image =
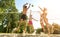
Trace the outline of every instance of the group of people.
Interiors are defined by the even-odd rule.
[[[40,12],[40,23],[44,32],[46,31],[44,27],[44,24],[46,24],[46,29],[47,27],[48,34],[50,34],[50,29],[49,28],[50,24],[48,23],[48,19],[46,18],[47,14],[47,9],[45,8],[43,9],[39,7],[39,8],[43,13]],[[30,3],[28,8],[26,5],[28,5],[28,3],[27,3],[23,5],[23,11],[21,16],[20,23],[23,21],[24,21],[28,22],[25,20],[27,20],[26,16],[28,16],[26,14],[28,10],[29,9],[31,4]],[[39,20],[37,20],[33,18],[32,19],[31,10],[30,11],[29,22],[28,23],[29,25],[33,25],[32,20],[33,19],[37,21]],[[23,33],[27,32],[26,31],[26,28],[24,28]]]
[[[43,9],[39,7],[40,9],[43,13],[41,14],[40,12],[40,23],[44,32],[46,31],[44,27],[44,23],[45,23],[48,31],[48,34],[50,34],[49,25],[47,17],[46,19],[47,13],[47,9],[45,8]],[[23,10],[21,18],[20,22],[21,21],[26,21],[26,17],[27,15],[26,16],[27,11],[30,7],[31,4],[30,3],[28,9],[26,5],[29,3],[27,3],[23,5]],[[33,25],[31,24],[33,24],[32,21],[33,17],[32,19],[31,11],[30,10],[29,22],[29,24]],[[23,30],[24,33],[26,30]],[[35,19],[34,18],[34,20],[35,20]]]
[[[27,3],[23,5],[23,10],[22,15],[20,21],[21,22],[22,21],[26,21],[27,19],[26,15],[27,17],[27,15],[26,14],[28,9],[30,8],[31,4],[30,3],[28,8],[27,7],[26,5],[29,3]],[[39,20],[37,20],[33,18],[32,18],[31,11],[30,9],[30,14],[28,20],[29,18],[29,23],[28,21],[29,26],[32,26],[33,22],[32,24],[32,19],[38,21]],[[26,31],[26,27],[23,31],[24,34]],[[33,6],[33,5],[32,4],[32,6]]]
[[[44,23],[45,23],[48,31],[48,34],[50,34],[49,25],[47,17],[46,19],[47,13],[47,9],[45,8],[43,9],[39,7],[40,9],[43,13],[40,13],[40,23],[44,32],[46,31],[44,27]],[[23,10],[22,15],[20,21],[26,21],[26,17],[27,15],[26,16],[27,11],[30,7],[31,4],[30,3],[28,9],[26,5],[29,3],[27,3],[23,5]],[[36,19],[32,18],[31,12],[30,10],[29,22],[30,25],[34,24],[32,23],[32,19],[34,19],[34,20]],[[24,33],[26,30],[23,30]],[[36,21],[37,21],[38,20],[36,20]]]

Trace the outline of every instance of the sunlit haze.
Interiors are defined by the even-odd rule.
[[[16,9],[17,8],[19,12],[23,10],[22,9],[23,4],[27,3],[25,2],[33,4],[35,6],[31,7],[30,8],[27,12],[27,16],[29,16],[30,10],[32,10],[32,14],[31,12],[33,18],[35,18],[37,20],[39,21],[31,20],[33,21],[33,25],[35,29],[40,28],[41,28],[40,21],[39,23],[40,19],[40,17],[39,10],[41,13],[41,10],[37,7],[39,6],[43,9],[45,6],[47,9],[48,16],[47,14],[48,21],[50,24],[55,23],[60,24],[60,0],[15,0],[16,5]]]

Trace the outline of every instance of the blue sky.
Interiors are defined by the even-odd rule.
[[[21,11],[23,6],[23,4],[25,4],[27,2],[32,3],[31,0],[16,0],[16,6],[19,11]],[[34,0],[32,0],[32,1],[33,1]]]
[[[32,4],[35,6],[36,6],[41,3],[38,3],[44,0],[15,0],[15,1],[16,5],[15,3],[17,9],[20,11],[18,12],[22,11],[23,4],[27,3]],[[43,3],[42,2],[42,4],[43,4]]]
[[[37,7],[40,6],[43,10],[43,7],[46,7],[47,9],[48,16],[47,14],[48,21],[50,24],[55,23],[56,23],[60,24],[60,16],[59,18],[60,14],[60,0],[15,0],[15,4],[17,9],[18,9],[19,12],[22,11],[23,4],[27,3],[25,2],[30,3],[34,5],[34,7],[29,8],[33,11],[40,11],[41,13],[41,10]],[[32,15],[32,17],[38,20],[41,20],[40,19],[40,14],[37,12],[32,12],[33,17]],[[33,20],[31,21],[33,21],[33,25],[35,29],[41,27],[40,22],[38,21],[37,22]],[[29,10],[27,14],[29,15]]]

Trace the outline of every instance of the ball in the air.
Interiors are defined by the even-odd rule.
[[[34,7],[34,5],[31,6]]]

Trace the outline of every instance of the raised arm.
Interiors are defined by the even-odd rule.
[[[31,15],[32,9],[31,11],[30,9],[30,17]]]
[[[41,7],[37,6],[40,7],[38,8],[42,10],[40,11],[43,11]]]
[[[33,20],[37,21],[39,20],[37,20],[33,18],[32,17]]]
[[[28,5],[30,6],[26,9],[29,9],[31,4]]]
[[[24,6],[28,4],[27,2],[26,4],[22,5]]]

